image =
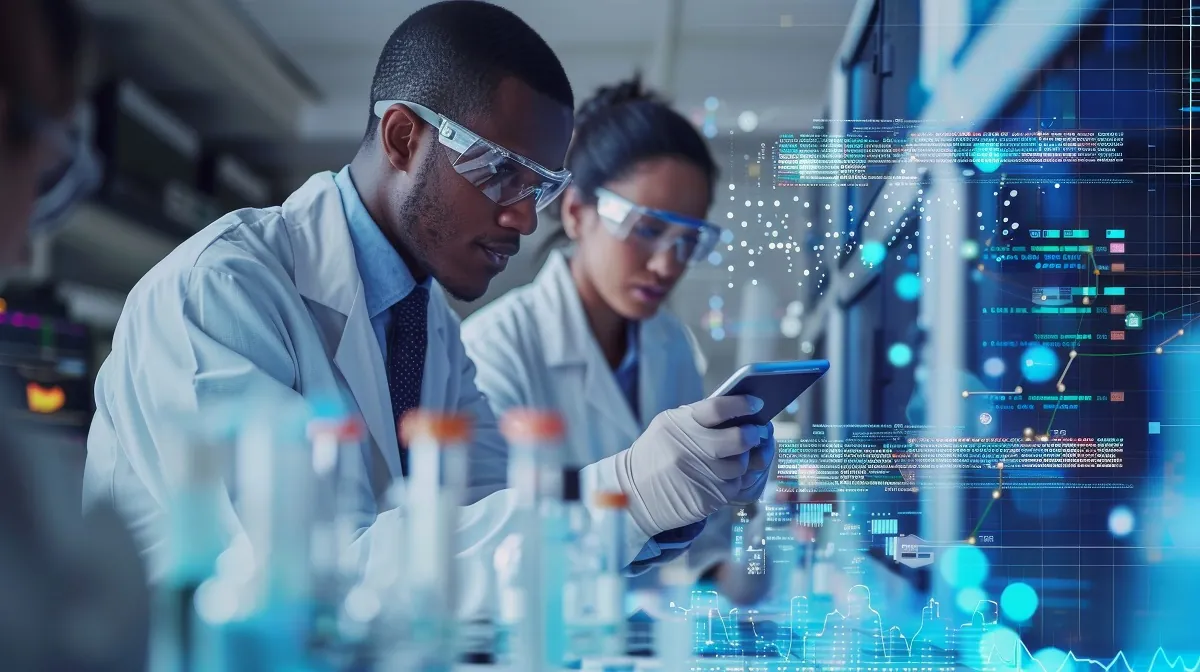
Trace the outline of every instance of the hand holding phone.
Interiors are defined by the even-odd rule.
[[[782,412],[828,371],[829,362],[825,360],[798,360],[747,364],[740,368],[709,397],[745,395],[756,397],[763,401],[763,407],[753,415],[729,420],[723,427],[746,424],[765,425]]]

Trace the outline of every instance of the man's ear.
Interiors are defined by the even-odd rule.
[[[381,150],[395,169],[402,172],[408,172],[416,168],[416,157],[427,125],[410,109],[402,105],[394,105],[387,110],[379,121],[377,140]]]
[[[583,213],[585,206],[576,187],[572,185],[567,188],[562,196],[561,218],[564,231],[571,240],[578,240]]]

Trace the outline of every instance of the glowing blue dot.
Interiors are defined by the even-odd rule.
[[[922,288],[920,279],[915,274],[907,273],[898,277],[895,282],[895,290],[900,299],[907,301],[914,301],[919,298]]]
[[[315,399],[311,404],[311,412],[314,418],[325,420],[339,419],[345,416],[346,412],[345,404],[340,400],[335,398]]]
[[[709,304],[710,309],[714,311],[719,311],[723,306],[723,299],[719,296],[715,295],[710,297]]]
[[[984,661],[990,661],[996,669],[1006,668],[1016,669],[1016,663],[1019,659],[1019,652],[1020,639],[1018,634],[1010,628],[1001,626],[984,634],[980,641],[979,653]]]
[[[989,563],[983,551],[972,545],[960,545],[951,547],[944,552],[938,560],[938,568],[944,579],[953,587],[960,588],[979,587],[987,577],[989,569]]]
[[[722,341],[725,337],[725,333],[724,329],[720,327],[716,327],[711,330],[711,336],[714,341]]]
[[[1068,654],[1060,649],[1052,647],[1048,647],[1040,650],[1033,655],[1034,659],[1040,664],[1044,672],[1069,672],[1070,668],[1068,665]]]
[[[718,252],[714,251],[709,254],[708,259],[709,263],[715,266],[720,264],[722,260],[722,256]]]
[[[886,256],[886,249],[884,245],[877,241],[872,241],[863,245],[861,251],[861,257],[864,264],[871,265],[877,265],[883,262]]]
[[[1020,360],[1022,375],[1029,381],[1035,383],[1044,383],[1049,381],[1059,374],[1057,356],[1053,350],[1043,345],[1034,345],[1025,350]]]
[[[785,411],[790,414],[794,414],[798,412],[799,408],[799,401],[795,400],[788,405]]]
[[[1006,366],[1003,359],[996,357],[990,357],[983,364],[983,371],[987,376],[994,377],[999,377],[1005,372]]]
[[[1015,622],[1021,623],[1030,619],[1038,607],[1039,601],[1038,596],[1035,590],[1027,584],[1022,582],[1008,584],[1001,595],[1000,604],[1006,617]]]
[[[1125,506],[1116,506],[1110,513],[1108,521],[1109,528],[1113,535],[1118,538],[1127,536],[1133,531],[1135,523],[1135,519],[1133,511]]]
[[[1003,161],[1003,152],[998,144],[990,142],[981,142],[975,144],[972,150],[972,159],[975,165],[981,172],[988,173],[995,172],[1001,165]]]
[[[704,124],[703,129],[703,133],[707,138],[712,139],[716,137],[717,133],[717,125],[713,122],[709,121]]]
[[[912,350],[907,344],[901,343],[895,343],[889,349],[887,354],[889,362],[897,367],[904,367],[911,363],[913,356]]]
[[[980,603],[987,600],[987,595],[981,588],[975,587],[960,589],[956,594],[955,603],[959,610],[966,614],[973,614]]]
[[[732,231],[727,229],[723,229],[720,238],[723,243],[729,243],[733,241],[734,235]]]
[[[706,110],[710,111],[715,111],[719,106],[719,100],[715,97],[710,96],[706,99],[704,104]]]

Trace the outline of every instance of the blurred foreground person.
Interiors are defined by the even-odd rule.
[[[506,486],[508,450],[460,340],[460,325],[443,294],[477,300],[537,225],[537,212],[558,197],[571,178],[562,166],[573,128],[573,93],[561,64],[549,46],[522,20],[504,8],[471,0],[451,0],[420,8],[398,27],[383,49],[372,84],[367,131],[352,164],[339,172],[316,174],[278,208],[238,211],[223,217],[178,247],[144,277],[130,294],[96,384],[97,411],[89,434],[84,489],[87,501],[112,499],[131,522],[156,571],[166,545],[165,508],[172,492],[163,467],[179,460],[179,447],[167,438],[180,416],[233,402],[253,412],[335,398],[364,419],[368,431],[355,507],[356,549],[367,570],[396,571],[400,558],[387,557],[404,515],[387,497],[393,483],[403,485],[408,453],[397,437],[397,420],[411,408],[464,413],[476,420],[469,455],[468,501],[474,502],[457,532],[458,558],[485,569],[505,531],[515,500]],[[759,441],[757,427],[714,428],[724,422],[754,413],[756,400],[732,397],[669,410],[616,453],[583,468],[580,476],[589,489],[621,491],[629,496],[626,561],[637,570],[664,555],[655,538],[698,523],[739,494],[745,453]],[[459,592],[483,610],[491,607],[487,585],[473,583]],[[247,492],[230,492],[235,512]],[[226,532],[236,540],[239,521],[230,520]]]
[[[0,667],[6,670],[137,670],[146,668],[148,596],[141,564],[132,539],[116,513],[107,507],[94,508],[86,517],[80,515],[75,473],[64,458],[69,448],[48,437],[15,433],[8,422],[0,427]],[[10,270],[27,249],[31,221],[43,218],[47,195],[59,196],[58,180],[71,172],[75,146],[68,121],[76,103],[82,19],[67,0],[3,0],[0,4],[0,271]]]
[[[573,244],[568,252],[553,251],[533,284],[512,291],[468,318],[463,325],[463,343],[478,369],[476,382],[498,416],[515,407],[553,408],[565,418],[568,433],[566,463],[580,465],[607,458],[636,439],[662,411],[703,400],[700,353],[691,332],[663,306],[692,263],[707,259],[722,231],[704,219],[712,202],[717,170],[706,143],[690,122],[642,87],[639,77],[600,90],[577,110],[575,132],[565,164],[575,177],[561,199],[561,233]],[[750,503],[762,492],[773,457],[774,444],[769,438],[750,453],[733,502]],[[709,521],[710,528],[691,551],[693,568],[698,568],[729,552],[729,519]],[[684,549],[706,526],[702,520],[658,542],[666,549]]]

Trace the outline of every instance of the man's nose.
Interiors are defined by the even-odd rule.
[[[503,208],[500,214],[499,223],[502,227],[514,230],[523,236],[531,235],[536,230],[538,222],[535,197],[531,196]]]

